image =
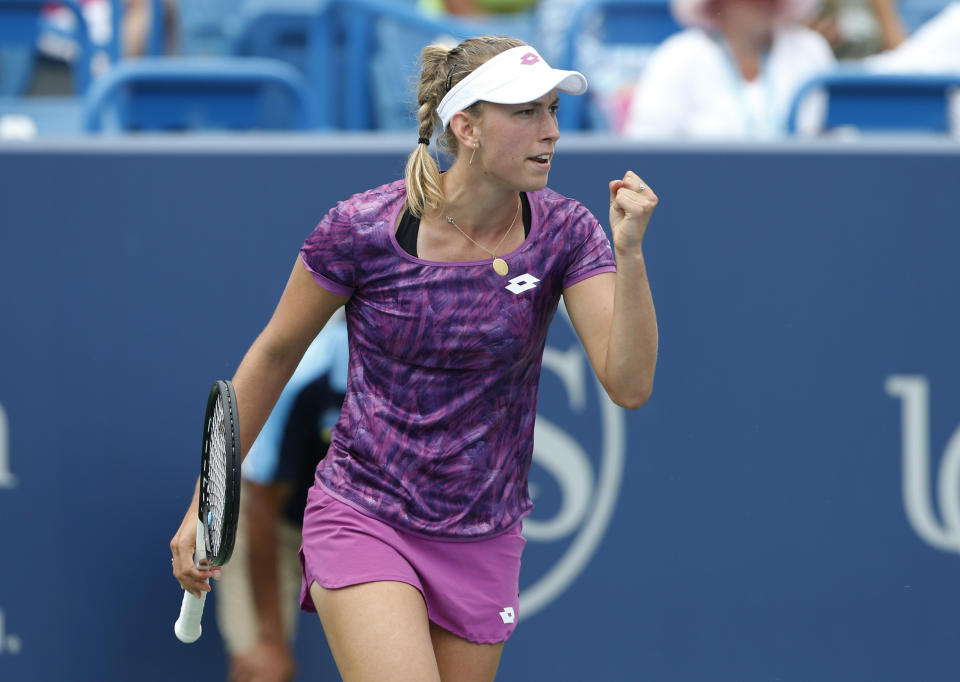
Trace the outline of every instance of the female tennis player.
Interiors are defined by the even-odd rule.
[[[306,239],[273,317],[245,356],[233,380],[239,403],[242,443],[251,444],[301,355],[336,309],[345,305],[349,331],[349,383],[343,409],[307,502],[303,527],[301,607],[318,613],[343,680],[477,682],[494,679],[503,647],[518,618],[518,579],[522,547],[521,522],[533,506],[527,492],[539,376],[548,327],[561,297],[598,378],[615,403],[633,410],[651,395],[657,349],[656,321],[642,250],[643,238],[658,197],[633,171],[609,182],[612,246],[597,220],[581,204],[545,188],[559,135],[556,117],[558,91],[582,94],[588,85],[581,73],[552,69],[532,47],[502,36],[466,40],[454,49],[432,45],[423,50],[418,99],[419,142],[408,161],[405,179],[358,194],[335,206]],[[194,505],[173,540],[175,575],[184,588],[199,593],[208,574],[190,563],[197,514]],[[453,164],[442,174],[427,148],[434,132]]]

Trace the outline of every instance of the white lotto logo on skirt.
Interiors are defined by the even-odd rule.
[[[523,535],[527,539],[521,581],[519,619],[529,618],[558,598],[573,583],[590,561],[603,538],[613,514],[621,485],[626,447],[626,433],[624,412],[611,402],[600,385],[574,332],[565,309],[561,303],[551,329],[552,344],[545,349],[541,379],[541,394],[535,430],[533,464],[530,475],[530,492],[534,502],[534,512],[523,522]]]

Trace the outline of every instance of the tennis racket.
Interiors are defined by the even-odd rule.
[[[229,559],[234,547],[239,509],[241,450],[238,420],[238,410],[233,386],[230,381],[217,380],[213,385],[208,398],[204,422],[196,545],[194,559],[196,567],[223,566]],[[198,599],[185,590],[179,617],[174,626],[176,636],[181,642],[192,643],[201,636],[201,621],[206,595],[203,591]]]

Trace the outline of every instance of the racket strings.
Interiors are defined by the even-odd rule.
[[[222,398],[218,397],[215,405],[210,427],[211,431],[209,442],[208,465],[207,509],[208,513],[206,520],[210,542],[210,548],[213,556],[217,556],[220,551],[226,501],[227,457],[226,447],[227,439],[227,427]]]

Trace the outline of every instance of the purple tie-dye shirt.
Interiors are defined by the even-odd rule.
[[[597,220],[580,203],[547,189],[528,194],[533,225],[521,247],[503,256],[511,269],[506,276],[497,275],[490,261],[436,262],[411,257],[396,241],[395,224],[405,202],[405,183],[398,181],[351,197],[331,210],[304,242],[300,257],[319,285],[336,294],[350,296],[346,311],[349,334],[349,375],[346,399],[327,454],[317,470],[318,481],[332,496],[395,527],[432,537],[471,539],[504,533],[532,510],[526,482],[531,462],[539,376],[548,328],[564,288],[598,273],[616,271],[611,246]]]

